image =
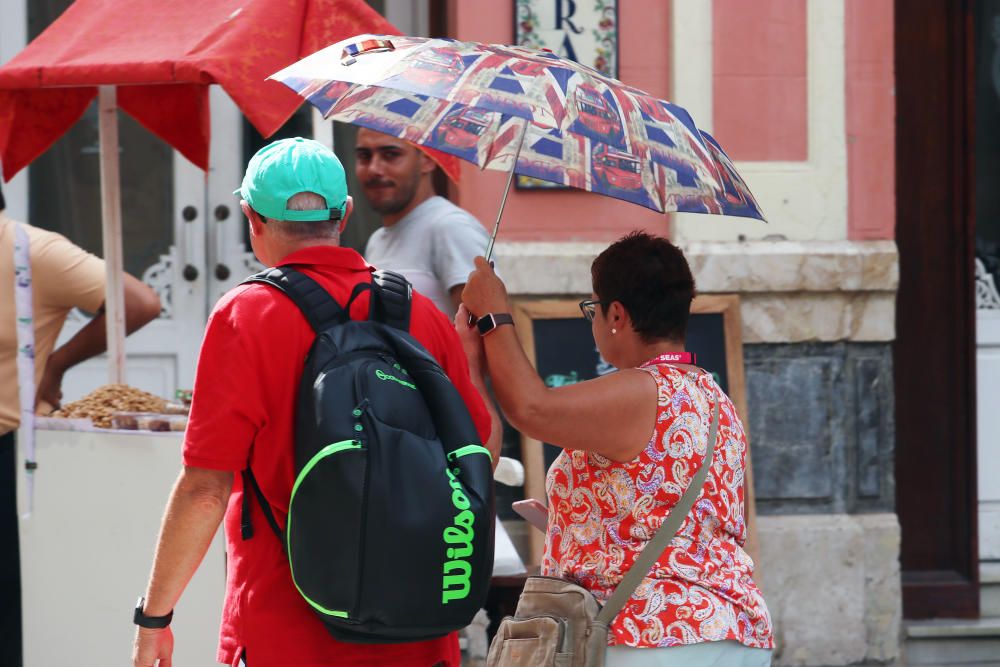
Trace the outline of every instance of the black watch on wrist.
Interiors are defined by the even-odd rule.
[[[499,326],[505,324],[513,325],[514,321],[511,313],[488,313],[477,320],[476,325],[481,336],[484,336]]]
[[[133,620],[134,624],[144,628],[155,629],[159,629],[166,628],[170,623],[172,619],[173,611],[164,616],[147,616],[144,612],[145,598],[140,595],[134,611]]]

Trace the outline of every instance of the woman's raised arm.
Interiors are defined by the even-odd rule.
[[[561,447],[595,452],[617,461],[630,461],[646,446],[655,426],[657,403],[656,383],[646,371],[628,369],[576,384],[555,388],[546,387],[525,355],[513,326],[498,326],[483,338],[488,367],[494,390],[503,411],[513,426],[529,437]],[[481,258],[476,258],[476,269],[470,276],[463,293],[463,303],[469,310],[480,315],[511,312],[505,288],[490,266]],[[462,337],[478,337],[479,333],[473,328],[459,329]]]

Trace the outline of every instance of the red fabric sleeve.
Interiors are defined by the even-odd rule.
[[[239,471],[246,467],[250,448],[266,413],[263,406],[260,383],[255,374],[254,365],[247,362],[249,356],[237,328],[235,294],[231,292],[220,303],[209,319],[197,364],[192,404],[183,449],[183,465],[219,470]]]

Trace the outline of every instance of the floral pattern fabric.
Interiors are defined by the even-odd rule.
[[[541,574],[567,579],[590,590],[602,603],[608,599],[629,568],[679,500],[704,459],[713,403],[721,401],[717,442],[710,472],[702,491],[673,541],[612,623],[609,644],[637,647],[662,647],[731,639],[755,648],[773,648],[771,620],[763,597],[752,578],[753,562],[745,551],[744,478],[747,439],[734,405],[708,373],[681,370],[672,365],[649,362],[641,368],[652,375],[658,389],[658,412],[653,434],[646,448],[631,462],[617,463],[597,454],[564,449],[547,474],[549,525]]]

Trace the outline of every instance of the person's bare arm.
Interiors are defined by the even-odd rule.
[[[233,472],[184,467],[171,493],[161,527],[148,587],[146,591],[144,613],[149,616],[162,616],[171,612],[203,558],[224,516],[233,481]],[[133,667],[153,667],[158,659],[161,667],[170,667],[173,641],[169,627],[162,629],[138,628],[133,651]]]
[[[454,286],[449,289],[449,294],[454,311],[457,312],[462,302],[462,295],[465,285],[464,283]]]
[[[481,397],[489,415],[491,428],[489,437],[484,446],[490,451],[494,471],[499,462],[502,446],[503,425],[493,400],[487,389],[484,374],[486,362],[482,343],[474,329],[470,332],[468,321],[468,312],[460,302],[455,318],[454,323],[463,347],[468,363],[471,382]]]
[[[61,382],[66,371],[78,364],[102,353],[107,349],[106,330],[106,317],[103,311],[94,317],[68,341],[49,356],[36,395],[36,405],[44,401],[57,408],[61,399]],[[125,322],[127,335],[134,332],[158,316],[161,308],[159,297],[151,288],[129,274],[124,274]]]
[[[485,405],[490,418],[490,424],[491,428],[490,435],[487,441],[484,445],[490,452],[492,457],[492,467],[495,470],[500,458],[502,446],[503,426],[498,412],[486,388],[485,382],[481,371],[476,374],[471,375],[472,382],[474,386],[479,393]]]
[[[514,327],[504,324],[482,338],[492,384],[503,412],[514,426],[529,437],[561,447],[595,452],[617,461],[630,461],[647,445],[655,425],[657,402],[656,382],[644,371],[629,369],[577,384],[556,388],[546,387],[525,355]],[[477,270],[471,274],[464,295],[465,305],[477,308],[483,313],[511,311],[502,283],[482,258],[476,258]]]
[[[546,387],[526,357],[513,327],[504,326],[487,335],[484,340],[490,374],[499,403],[513,426],[534,439],[567,448],[594,452],[620,462],[632,460],[647,445],[655,426],[657,398],[655,381],[644,371],[628,369],[576,384],[555,388]]]

